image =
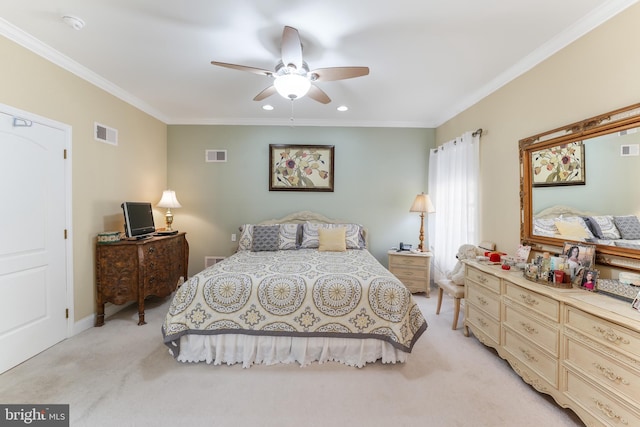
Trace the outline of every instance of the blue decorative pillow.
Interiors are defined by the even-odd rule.
[[[280,225],[275,225],[259,226],[257,225],[253,227],[253,236],[251,250],[255,252],[262,251],[276,251],[279,249]]]
[[[614,221],[620,233],[622,238],[626,240],[636,240],[640,239],[640,221],[637,216],[631,215],[626,216],[614,216]]]

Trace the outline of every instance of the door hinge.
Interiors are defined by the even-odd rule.
[[[66,236],[68,236],[67,229],[64,229],[64,239],[65,239],[69,238]]]
[[[63,158],[66,159],[67,159],[67,149],[64,149],[63,152]]]
[[[69,317],[69,310],[67,307],[65,310],[65,315],[66,317],[64,318],[68,319]]]

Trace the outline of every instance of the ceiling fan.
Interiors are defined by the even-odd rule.
[[[254,97],[254,101],[260,101],[276,93],[293,101],[307,95],[311,98],[321,103],[326,104],[332,101],[327,94],[313,83],[320,82],[341,80],[369,75],[369,67],[333,67],[310,70],[302,55],[302,44],[297,29],[285,25],[281,43],[281,59],[275,67],[275,71],[270,71],[258,68],[234,64],[212,61],[211,64],[218,66],[245,71],[274,78],[273,84],[262,91]]]

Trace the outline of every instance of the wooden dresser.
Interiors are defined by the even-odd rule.
[[[390,250],[388,254],[389,271],[393,274],[413,293],[425,292],[428,298],[430,295],[430,269],[432,252],[401,252]]]
[[[185,232],[170,236],[154,237],[149,239],[134,241],[124,240],[116,243],[96,245],[96,291],[97,309],[96,326],[102,326],[104,322],[104,304],[108,302],[119,305],[131,301],[136,301],[138,305],[139,325],[145,324],[144,313],[144,299],[150,296],[164,297],[170,294],[177,288],[180,278],[187,280],[189,248]]]
[[[640,426],[640,409],[637,403],[640,399],[640,312],[632,309],[630,303],[580,289],[558,289],[524,279],[521,272],[507,272],[496,266],[483,265],[473,261],[467,261],[465,283],[465,335],[469,336],[469,329],[485,345],[495,348],[501,357],[508,361],[517,374],[539,391],[551,395],[559,405],[572,409],[587,426]]]

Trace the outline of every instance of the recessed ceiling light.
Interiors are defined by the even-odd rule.
[[[70,15],[66,15],[62,17],[62,19],[65,23],[75,30],[80,30],[84,28],[85,24],[85,23],[81,18],[74,16]]]
[[[274,107],[272,105],[268,104],[262,106],[262,109],[268,111],[274,110]]]
[[[337,106],[337,110],[341,112],[347,111],[350,108],[346,107],[348,106],[342,105],[338,107]]]

